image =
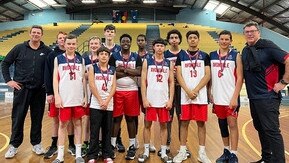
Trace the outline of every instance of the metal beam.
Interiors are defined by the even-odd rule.
[[[3,11],[0,15],[4,16],[5,17],[11,19],[9,20],[14,20],[14,18],[6,14],[3,13]]]
[[[230,5],[246,12],[253,15],[257,16],[259,18],[264,20],[273,25],[277,27],[285,32],[289,33],[289,28],[286,27],[280,23],[276,21],[271,18],[264,15],[259,12],[258,12],[247,7],[235,2],[226,0],[219,0],[220,2]]]
[[[13,9],[7,7],[3,5],[1,7],[7,10],[9,10],[19,15],[24,16],[23,14]]]
[[[206,1],[202,7],[200,8],[203,10],[205,6],[206,6],[209,1],[210,0],[206,0]]]
[[[15,1],[10,2],[17,6],[23,9],[23,10],[30,11],[30,10],[25,7],[24,6],[14,2]]]

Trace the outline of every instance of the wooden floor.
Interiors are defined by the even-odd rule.
[[[37,156],[31,151],[31,147],[29,139],[30,129],[30,117],[28,113],[25,125],[25,135],[23,144],[19,147],[18,154],[12,159],[5,159],[4,157],[9,141],[11,126],[11,104],[1,104],[0,105],[0,163],[36,163],[51,162],[55,157],[45,161],[42,156]],[[241,108],[238,120],[239,126],[240,136],[238,152],[239,162],[244,163],[260,159],[260,146],[256,131],[253,126],[248,107],[247,106]],[[217,117],[209,111],[209,119],[207,123],[207,134],[206,147],[207,155],[213,163],[223,151],[223,147],[217,123]],[[286,162],[289,162],[289,106],[285,107],[281,107],[280,116],[281,128],[285,144],[286,156]],[[196,124],[192,121],[189,128],[188,144],[187,142],[188,149],[193,153],[192,157],[184,162],[189,163],[197,163],[197,155],[198,147],[196,129]],[[43,122],[42,139],[42,143],[44,147],[50,146],[51,140],[51,121],[45,113]],[[173,121],[171,152],[172,156],[176,155],[179,148],[177,125],[176,121]],[[142,131],[143,123],[143,116],[140,116],[139,123],[140,124],[138,138],[140,144],[140,148],[137,152],[137,155],[143,152],[142,143],[143,145]],[[124,159],[125,153],[121,154],[117,152],[117,156],[115,160],[116,163],[133,162],[137,162],[137,158],[133,161],[127,161]],[[125,146],[128,147],[128,138],[126,130],[125,123],[122,123],[122,135]],[[159,134],[158,129],[158,125],[154,125],[155,145],[158,150],[160,146],[158,136]],[[161,162],[157,154],[151,154],[148,163],[156,163]],[[74,162],[74,158],[67,153],[65,153],[65,162]],[[102,160],[98,161],[102,163]]]

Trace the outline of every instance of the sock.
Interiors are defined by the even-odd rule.
[[[58,137],[56,136],[57,137],[52,137],[52,142],[51,146],[53,147],[57,147],[57,143]]]
[[[232,153],[236,155],[237,155],[237,151],[233,150],[231,150],[231,154]]]
[[[229,146],[225,146],[224,149],[226,149],[230,151],[230,147]]]
[[[59,159],[60,161],[64,161],[64,146],[58,146],[58,154],[56,159]]]
[[[205,146],[200,145],[199,148],[199,153],[205,153]]]
[[[185,153],[186,153],[186,148],[187,150],[186,146],[180,146],[180,152]]]
[[[136,139],[135,138],[130,138],[129,141],[129,147],[132,146],[136,147],[135,146]]]
[[[81,157],[81,146],[83,145],[79,144],[75,144],[76,150],[76,158]]]
[[[167,156],[166,152],[167,146],[165,145],[161,145],[161,158],[165,157],[166,156]]]
[[[74,135],[68,135],[69,145],[70,146],[74,146]]]
[[[150,145],[148,144],[144,144],[144,155],[149,156],[149,149]]]
[[[114,147],[116,147],[116,139],[118,138],[114,137],[111,137],[111,145]]]

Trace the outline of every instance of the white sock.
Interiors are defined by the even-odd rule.
[[[149,149],[150,145],[148,144],[144,144],[144,155],[149,156]]]
[[[180,148],[180,152],[185,153],[186,153],[186,148],[187,150],[186,146],[182,146],[181,144]]]
[[[161,145],[161,158],[165,157],[166,156],[167,156],[166,152],[167,146],[165,145]]]
[[[114,147],[116,147],[116,139],[118,138],[114,137],[111,137],[111,145]]]
[[[201,146],[200,144],[199,149],[199,153],[205,153],[205,146]]]
[[[230,152],[236,155],[237,155],[237,151],[233,150],[230,151]]]
[[[224,146],[224,149],[226,149],[230,151],[230,147],[228,146]]]
[[[135,138],[130,138],[129,141],[129,147],[133,145],[135,148],[135,144],[136,140]]]
[[[81,146],[83,145],[79,144],[75,144],[76,150],[76,158],[81,157]]]
[[[64,161],[64,146],[58,146],[58,152],[57,159],[61,160],[59,161]]]

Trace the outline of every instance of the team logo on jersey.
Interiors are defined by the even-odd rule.
[[[201,54],[197,56],[199,57],[196,59],[198,59],[202,60],[203,58]]]
[[[135,61],[136,60],[135,57],[132,56],[131,59],[131,61]]]
[[[165,61],[164,66],[169,66],[167,61],[166,63]]]
[[[46,55],[43,53],[38,54],[41,56]]]
[[[80,62],[79,58],[76,58],[75,61],[76,63],[80,63]]]
[[[228,60],[232,60],[233,59],[231,54],[230,56],[229,54],[228,59]]]

